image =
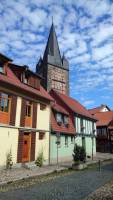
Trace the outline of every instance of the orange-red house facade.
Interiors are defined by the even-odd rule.
[[[7,155],[10,151],[12,155],[12,161],[15,166],[18,163],[28,163],[36,160],[37,157],[42,151],[44,156],[45,164],[48,164],[49,160],[49,133],[50,129],[49,125],[50,119],[50,102],[53,100],[50,96],[43,88],[40,84],[41,77],[40,77],[31,71],[29,69],[27,66],[18,66],[12,63],[12,61],[4,55],[0,54],[0,155],[0,166],[5,166],[6,164]]]

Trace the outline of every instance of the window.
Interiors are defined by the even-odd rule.
[[[68,146],[68,136],[65,136],[65,146],[69,147]]]
[[[39,140],[43,140],[45,136],[45,133],[43,132],[39,132]]]
[[[69,117],[68,116],[64,116],[64,123],[67,127],[69,124]]]
[[[3,73],[3,67],[0,66],[0,73]]]
[[[24,78],[24,83],[27,84],[28,84],[28,79],[26,78]]]
[[[1,61],[0,63],[0,73],[3,73],[4,71],[3,63]]]
[[[57,123],[60,123],[61,125],[62,121],[62,115],[60,113],[56,113],[56,119]]]
[[[101,127],[100,129],[97,129],[97,135],[100,136],[101,136],[102,131]]]
[[[26,84],[28,84],[28,77],[26,73],[24,73],[23,76],[23,82]]]
[[[32,113],[32,103],[29,101],[27,101],[26,104],[26,115],[27,117],[31,117]]]
[[[71,136],[71,142],[73,145],[74,141],[74,136]]]
[[[81,131],[83,134],[84,129],[83,124],[83,119],[81,117],[80,122]]]
[[[0,111],[5,112],[9,112],[9,99],[8,95],[4,93],[0,93]]]
[[[41,103],[40,104],[40,110],[45,110],[46,109],[46,105]]]

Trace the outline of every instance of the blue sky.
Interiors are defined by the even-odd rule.
[[[0,0],[0,52],[5,54],[14,60],[15,63],[22,65],[28,65],[31,69],[35,70],[35,66],[40,56],[43,55],[53,15],[60,48],[62,54],[64,52],[70,63],[70,95],[79,100],[82,104],[88,108],[95,107],[101,104],[106,104],[113,109],[113,1],[107,0],[58,0],[18,0]]]

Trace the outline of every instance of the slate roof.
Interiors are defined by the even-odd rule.
[[[62,59],[59,47],[56,33],[54,24],[52,23],[50,30],[50,31],[47,43],[44,54],[43,59],[43,61],[47,61],[46,62],[53,65],[64,69],[69,70],[69,66],[68,61],[64,57],[64,55]]]

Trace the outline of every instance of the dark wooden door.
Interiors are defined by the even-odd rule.
[[[23,137],[23,145],[22,158],[22,162],[26,162],[30,161],[30,154],[31,140],[31,134],[29,134],[25,133]]]

